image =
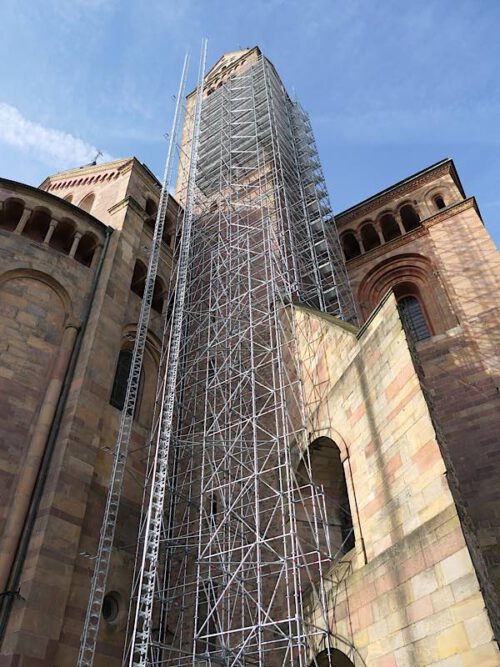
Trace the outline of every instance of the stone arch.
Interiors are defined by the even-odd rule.
[[[43,207],[36,207],[33,211],[22,232],[23,235],[42,244],[49,229],[51,219],[51,214],[49,210]]]
[[[348,489],[348,483],[344,465],[345,460],[339,447],[330,437],[320,436],[313,440],[299,462],[296,473],[298,486],[307,485],[310,478],[315,487],[321,488],[324,495],[328,526],[328,536],[333,555],[339,557],[352,549],[355,543],[353,516]],[[307,520],[312,514],[312,507],[306,490],[302,505],[297,507],[298,529],[299,536],[307,546],[313,542]],[[326,534],[321,534],[320,539],[320,550],[327,551]]]
[[[3,207],[0,211],[0,228],[10,231],[14,231],[16,228],[24,212],[25,204],[23,200],[15,198],[9,198],[4,201]]]
[[[67,293],[61,285],[48,275],[24,269],[9,270],[0,276],[0,307],[2,314],[0,321],[0,364],[4,373],[9,376],[8,391],[0,391],[0,414],[9,416],[0,421],[0,441],[8,442],[9,462],[0,486],[0,504],[7,509],[10,505],[19,474],[32,437],[33,430],[44,403],[51,376],[60,356],[64,331],[71,317],[71,303]],[[0,535],[3,531],[3,523],[0,517]]]
[[[71,321],[73,318],[73,312],[72,301],[67,291],[60,283],[47,273],[33,269],[23,268],[14,268],[7,271],[0,275],[0,289],[4,283],[16,278],[26,278],[35,280],[45,284],[57,294],[62,304],[63,309],[66,314],[66,321]]]
[[[91,212],[95,199],[95,194],[93,193],[89,193],[83,197],[80,201],[78,205],[80,208],[87,212]]]
[[[72,193],[68,193],[63,199],[69,203],[71,203],[73,198],[73,197]]]
[[[444,208],[448,206],[452,203],[454,198],[450,187],[445,183],[440,183],[435,185],[425,192],[424,199],[430,214],[433,215],[437,213]],[[444,206],[438,206],[436,200],[438,197],[442,199]]]
[[[457,324],[455,320],[445,293],[436,280],[434,266],[429,259],[416,253],[406,253],[392,256],[383,260],[369,271],[361,282],[358,291],[358,301],[365,319],[378,304],[385,294],[399,284],[413,285],[424,307],[428,322],[433,333],[440,333]]]
[[[346,261],[347,261],[361,255],[361,249],[358,241],[353,231],[351,230],[347,230],[340,236],[342,247]]]
[[[371,221],[365,221],[360,228],[360,232],[363,248],[365,252],[369,251],[381,245],[381,241],[378,233],[375,227]]]
[[[404,202],[399,208],[399,214],[404,228],[407,233],[419,227],[421,223],[420,218],[414,206],[408,202]]]
[[[99,244],[96,236],[91,232],[86,232],[81,238],[79,242],[74,256],[75,260],[86,266],[91,266],[93,258]]]
[[[49,242],[49,246],[65,254],[68,254],[72,246],[75,235],[76,225],[72,220],[66,219],[62,219],[57,224]]]

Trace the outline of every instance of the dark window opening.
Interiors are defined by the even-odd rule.
[[[156,278],[153,290],[152,309],[161,314],[163,312],[164,300],[164,287],[160,279]]]
[[[401,236],[401,231],[394,216],[391,214],[384,214],[380,220],[380,224],[384,240],[387,242]]]
[[[346,232],[342,237],[342,245],[346,261],[358,256],[362,253],[358,242],[355,236],[352,232]]]
[[[420,218],[416,211],[411,205],[408,204],[403,206],[400,210],[400,214],[404,229],[408,232],[419,227],[420,225]]]
[[[86,266],[91,266],[94,255],[98,244],[96,238],[93,234],[87,233],[81,237],[74,256],[76,261]]]
[[[364,250],[368,251],[380,246],[381,242],[378,234],[376,230],[372,224],[365,224],[361,229],[361,238]]]
[[[132,360],[132,350],[121,350],[118,359],[110,400],[110,404],[120,410],[124,408],[128,382]]]
[[[24,210],[24,205],[21,201],[11,200],[4,203],[3,211],[0,212],[0,227],[8,231],[14,231],[22,217]]]
[[[446,206],[444,199],[441,195],[438,195],[434,197],[434,201],[435,205],[438,210],[445,208]]]
[[[424,340],[430,337],[431,333],[427,324],[423,310],[418,300],[415,296],[409,295],[398,299],[398,307],[401,314],[401,318],[406,329],[412,338],[416,341]]]
[[[135,264],[130,289],[141,298],[143,297],[147,272],[145,265],[138,259]]]
[[[75,232],[75,226],[71,221],[61,220],[57,225],[49,242],[49,246],[58,251],[68,254],[71,249],[73,243]]]

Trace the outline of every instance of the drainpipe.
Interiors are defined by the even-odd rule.
[[[6,530],[7,543],[12,557],[6,549],[0,556],[0,575],[5,575],[4,589],[0,596],[0,646],[3,641],[14,599],[19,597],[19,582],[47,477],[79,356],[85,335],[108,247],[112,229],[107,226],[103,247],[95,273],[80,330],[71,324],[66,327],[61,344],[62,351],[56,364],[46,395],[43,407],[39,416],[25,467],[27,474],[19,484],[20,497],[16,496],[15,505],[12,513],[15,519],[9,521],[10,530]],[[15,529],[23,522],[21,530]],[[60,378],[64,375],[61,386]]]

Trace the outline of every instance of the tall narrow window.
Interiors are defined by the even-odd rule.
[[[416,297],[411,295],[408,295],[398,299],[398,305],[403,323],[405,327],[415,341],[419,341],[429,338],[431,334],[428,326],[420,303]]]
[[[112,391],[110,399],[110,404],[122,411],[124,405],[126,396],[127,386],[132,360],[132,350],[121,350],[118,359]]]
[[[434,202],[437,209],[439,210],[445,208],[446,206],[444,199],[442,196],[443,195],[436,195],[434,198]]]

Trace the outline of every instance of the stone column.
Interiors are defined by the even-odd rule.
[[[50,223],[49,228],[44,239],[43,243],[44,245],[48,245],[53,234],[58,221],[56,219],[52,219]]]
[[[22,215],[20,220],[17,225],[15,230],[15,233],[22,234],[22,233],[27,222],[32,213],[31,209],[25,208]]]
[[[379,223],[374,223],[373,226],[379,238],[380,242],[381,245],[385,243],[385,240],[381,231]]]
[[[55,413],[62,386],[77,334],[78,328],[75,323],[68,323],[66,327],[62,338],[58,356],[47,387],[44,398],[23,465],[15,490],[15,502],[12,506],[7,518],[3,534],[0,543],[0,589],[5,591],[16,550],[29,507],[34,485],[38,475],[41,461],[44,453],[50,429]]]
[[[360,253],[363,254],[365,251],[364,246],[362,242],[361,235],[359,229],[355,229],[357,230],[353,230],[353,232],[358,243],[360,249]]]
[[[82,236],[82,233],[76,230],[73,242],[71,248],[69,252],[69,257],[74,257],[75,254],[78,246],[78,244]]]
[[[102,250],[102,244],[96,244],[90,267],[93,271],[95,269],[98,263]]]
[[[397,216],[394,216],[400,230],[402,236],[403,235],[407,233],[402,222],[401,218],[399,213],[398,212]]]

